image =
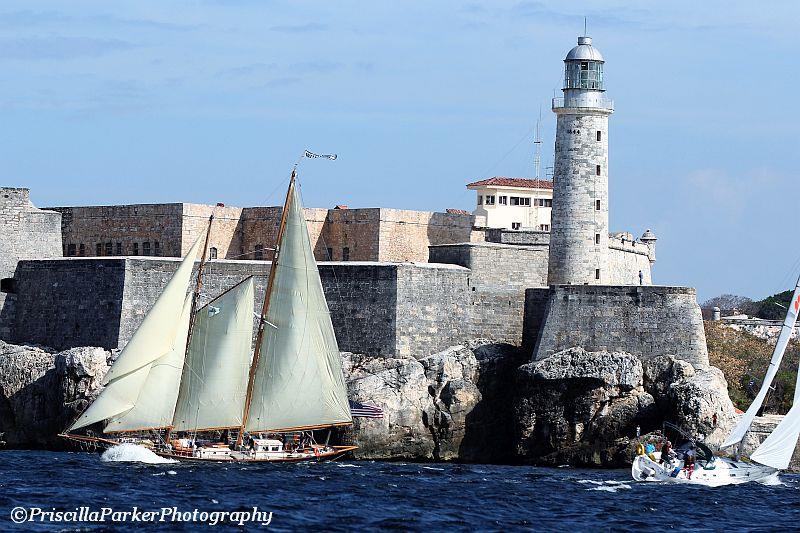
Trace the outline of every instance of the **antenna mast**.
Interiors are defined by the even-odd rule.
[[[535,177],[537,180],[540,179],[541,158],[541,150],[542,142],[540,133],[541,115],[541,105],[539,111],[539,116],[537,120],[536,126],[536,130],[534,142],[534,146],[535,150],[534,157]]]

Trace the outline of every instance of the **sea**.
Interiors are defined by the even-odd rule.
[[[129,530],[192,531],[208,529],[216,531],[372,531],[392,529],[414,531],[688,531],[787,531],[800,529],[800,475],[783,475],[772,485],[749,484],[716,488],[668,484],[632,482],[629,470],[599,470],[496,465],[357,461],[272,465],[208,464],[166,462],[143,448],[125,445],[100,454],[35,451],[0,451],[0,531],[125,531]]]

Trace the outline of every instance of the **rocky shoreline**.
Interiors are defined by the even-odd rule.
[[[337,436],[358,444],[357,459],[441,461],[488,463],[622,467],[630,464],[637,425],[645,433],[659,429],[665,419],[706,436],[708,443],[719,444],[736,418],[722,371],[713,367],[699,368],[668,355],[643,361],[625,352],[589,352],[574,347],[533,363],[519,347],[477,339],[422,358],[382,357],[343,353],[344,368],[350,399],[382,406],[385,416],[380,419],[356,419],[352,429]],[[99,348],[85,347],[56,352],[41,347],[12,345],[0,341],[0,430],[8,448],[64,449],[65,443],[56,436],[102,389],[101,381],[116,354]]]

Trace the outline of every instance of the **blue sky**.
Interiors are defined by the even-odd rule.
[[[543,167],[551,165],[555,118],[549,109],[550,99],[561,86],[563,58],[588,19],[589,33],[606,58],[607,94],[617,102],[610,126],[611,230],[641,234],[648,226],[659,236],[656,283],[696,286],[701,300],[727,291],[757,298],[790,287],[800,267],[793,212],[798,198],[798,108],[792,96],[798,79],[796,49],[800,3],[771,1],[768,9],[753,2],[403,2],[208,0],[162,2],[4,1],[0,7],[0,185],[31,187],[34,202],[41,206],[185,201],[249,206],[278,204],[281,183],[302,149],[339,153],[339,160],[304,162],[304,200],[310,206],[393,207],[426,210],[472,207],[474,197],[463,185],[492,175],[529,176],[533,173],[531,135],[541,106],[544,143]]]

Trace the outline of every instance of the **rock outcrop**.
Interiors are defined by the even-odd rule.
[[[349,439],[359,446],[356,457],[365,459],[450,460],[469,462],[559,464],[621,466],[630,460],[631,439],[639,425],[643,433],[659,428],[666,418],[718,441],[726,432],[735,418],[722,375],[717,369],[697,370],[690,364],[667,355],[643,362],[629,353],[589,352],[574,347],[531,364],[522,349],[477,339],[422,358],[376,357],[343,353],[345,375],[351,400],[378,405],[385,411],[382,419],[356,419],[353,428],[336,437]],[[77,348],[57,353],[36,347],[15,346],[0,342],[0,432],[9,447],[63,448],[64,444],[57,436],[96,397],[114,354],[99,348]]]
[[[515,408],[518,454],[526,462],[555,465],[566,464],[593,466],[622,466],[630,463],[632,440],[638,428],[645,432],[660,428],[664,420],[674,422],[692,432],[707,435],[712,445],[722,440],[736,417],[721,371],[713,367],[697,370],[689,363],[670,356],[662,356],[642,362],[638,358],[623,352],[587,352],[580,348],[572,348],[520,367],[516,379],[517,397]]]
[[[513,455],[513,427],[509,408],[512,391],[507,385],[523,355],[517,347],[478,340],[420,359],[371,357],[345,353],[345,370],[351,400],[379,405],[384,411],[383,419],[356,419],[353,431],[354,442],[359,445],[358,458],[450,460],[493,462],[508,462]]]
[[[0,431],[3,435],[1,439],[10,447],[58,448],[64,444],[58,440],[57,434],[86,407],[100,389],[100,381],[108,369],[111,353],[99,348],[75,348],[64,352],[56,353],[37,347],[13,345],[0,341]]]

